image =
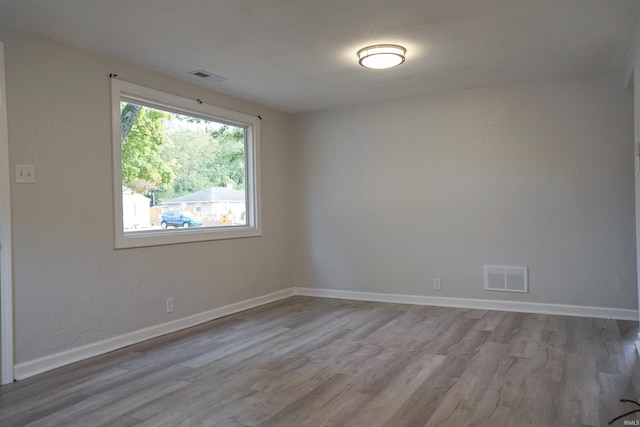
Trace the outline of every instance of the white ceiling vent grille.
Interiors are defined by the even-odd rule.
[[[222,82],[223,81],[227,80],[226,78],[203,70],[193,70],[195,71],[190,71],[188,74],[205,79],[212,83]]]
[[[524,293],[528,293],[528,272],[527,267],[509,266],[496,266],[484,265],[484,289],[491,291],[513,292]]]

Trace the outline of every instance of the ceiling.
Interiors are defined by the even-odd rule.
[[[612,70],[624,67],[634,29],[640,18],[640,0],[201,0],[54,0],[0,0],[0,22],[45,35],[59,41],[121,60],[292,113],[321,110],[371,101],[527,80]],[[368,70],[359,66],[355,53],[362,47],[378,43],[394,43],[407,47],[406,63],[388,70]],[[194,70],[203,70],[225,77],[225,81],[214,83],[187,74]]]

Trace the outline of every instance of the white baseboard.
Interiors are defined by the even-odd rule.
[[[15,365],[14,372],[15,379],[20,380],[76,362],[100,355],[163,335],[184,329],[242,311],[286,298],[294,295],[293,288],[289,288],[277,292],[232,304],[208,311],[135,331],[129,333],[75,348],[34,360]]]
[[[436,306],[462,308],[496,310],[529,313],[560,315],[638,321],[639,317],[637,310],[615,308],[537,303],[510,301],[477,299],[455,298],[396,294],[376,293],[349,291],[328,289],[295,287],[294,295],[367,301]]]
[[[508,301],[441,297],[361,292],[328,289],[295,287],[286,289],[266,295],[232,304],[205,312],[139,330],[83,346],[15,365],[14,374],[17,381],[73,363],[113,351],[121,348],[184,329],[242,311],[273,302],[295,295],[305,296],[380,302],[491,310],[601,318],[638,321],[638,311],[628,309],[535,303]]]

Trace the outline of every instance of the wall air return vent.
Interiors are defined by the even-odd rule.
[[[528,271],[527,267],[509,266],[502,266],[484,265],[484,289],[491,291],[526,293],[528,292]]]

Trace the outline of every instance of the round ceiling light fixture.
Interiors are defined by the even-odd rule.
[[[405,60],[406,49],[402,46],[390,44],[380,44],[366,47],[358,51],[359,64],[367,68],[376,69],[382,69],[391,68],[402,64]]]

